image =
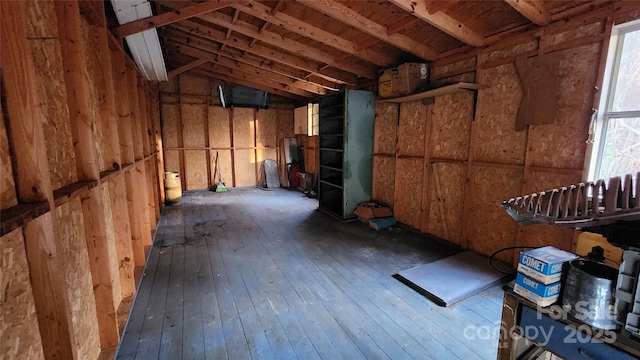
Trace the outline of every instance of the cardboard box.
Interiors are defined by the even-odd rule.
[[[569,261],[577,258],[578,256],[572,253],[549,246],[525,251],[520,253],[517,271],[544,284],[551,284],[560,281],[564,264]]]
[[[514,292],[520,295],[539,306],[545,307],[555,303],[558,299],[561,288],[561,281],[546,285],[539,282],[518,272],[514,287]]]
[[[390,208],[385,206],[369,206],[361,204],[355,209],[354,214],[360,218],[367,221],[374,218],[387,217],[394,216]]]
[[[379,96],[383,98],[396,97],[412,94],[418,91],[428,84],[429,76],[429,66],[425,63],[406,63],[394,68],[388,69],[383,72],[379,78],[378,89]]]
[[[393,217],[382,217],[380,218],[376,218],[369,220],[369,227],[378,231],[392,226],[396,225],[396,219]]]

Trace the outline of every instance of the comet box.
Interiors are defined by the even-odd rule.
[[[560,281],[547,285],[543,284],[520,273],[518,273],[516,279],[513,291],[518,294],[539,306],[544,307],[548,306],[556,302],[559,296],[561,288],[561,283]]]
[[[572,253],[549,246],[525,251],[520,253],[517,271],[545,285],[554,283],[560,281],[562,274],[563,267],[565,263],[578,257],[578,256]]]

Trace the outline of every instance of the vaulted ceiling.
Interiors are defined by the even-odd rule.
[[[344,87],[356,88],[373,84],[380,70],[410,61],[421,62],[432,61],[494,44],[506,36],[526,31],[606,5],[606,1],[487,0],[483,1],[454,0],[442,1],[415,0],[363,1],[305,0],[258,1],[251,0],[194,2],[169,0],[154,2],[157,16],[112,28],[114,35],[121,37],[152,28],[158,29],[170,77],[188,70],[200,75],[262,90],[300,102]]]

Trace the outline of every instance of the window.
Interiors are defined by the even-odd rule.
[[[307,107],[308,115],[308,136],[315,136],[319,135],[319,103],[309,103]]]
[[[600,101],[600,110],[596,120],[593,124],[595,137],[594,137],[591,160],[589,167],[589,180],[602,179],[640,171],[640,19],[629,23],[614,26],[612,33],[604,79],[602,97]]]

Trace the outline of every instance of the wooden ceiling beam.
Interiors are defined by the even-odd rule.
[[[194,69],[196,73],[212,78],[223,81],[264,91],[280,96],[288,98],[297,102],[305,102],[309,100],[308,98],[293,94],[269,85],[268,82],[258,82],[248,79],[238,78],[233,75],[225,73],[224,70],[217,69],[207,69],[197,68],[199,69]]]
[[[541,26],[548,25],[551,21],[551,15],[538,0],[505,0],[505,2],[529,20],[534,23]]]
[[[309,24],[299,19],[282,12],[273,13],[269,7],[259,2],[251,0],[242,0],[232,5],[233,7],[262,20],[275,25],[283,29],[311,39],[323,44],[350,54],[379,66],[389,66],[395,62],[394,58],[388,54],[369,50],[359,49],[355,43],[347,40],[327,31]]]
[[[217,79],[226,82],[230,82],[235,84],[249,87],[292,99],[299,101],[305,101],[306,98],[293,94],[287,92],[264,84],[250,81],[245,81],[241,79],[230,81],[231,76],[226,76],[225,79],[221,78],[222,74],[214,68],[214,64],[210,64],[207,68],[200,67],[189,70],[190,73],[200,76]],[[168,59],[169,63],[179,66],[181,66],[193,60],[185,56],[180,56],[174,53]]]
[[[421,19],[451,36],[469,45],[476,47],[482,47],[485,43],[484,36],[474,31],[444,12],[440,11],[431,14],[428,8],[429,4],[423,0],[389,0],[391,3]]]
[[[226,74],[235,78],[264,84],[273,88],[306,98],[312,98],[318,96],[316,94],[302,90],[280,82],[271,78],[261,77],[257,77],[253,74],[242,71],[232,63],[223,64],[220,62],[217,63],[216,71],[220,73]],[[207,65],[202,67],[206,69]],[[209,68],[213,69],[210,65]]]
[[[319,50],[312,46],[295,41],[284,37],[276,33],[266,30],[261,33],[250,24],[240,21],[233,22],[230,16],[220,13],[208,13],[198,17],[202,20],[228,29],[279,48],[284,49],[299,56],[315,60],[332,66],[368,79],[373,79],[377,78],[377,71],[373,66],[369,66],[347,62],[338,63],[335,59],[335,55]],[[174,6],[174,2],[161,3],[168,7]],[[248,46],[251,48],[256,44],[250,41]]]
[[[309,73],[307,71],[296,69],[250,54],[244,56],[242,51],[230,48],[223,52],[224,44],[220,47],[215,43],[208,40],[195,38],[179,31],[173,29],[164,31],[167,39],[207,52],[217,54],[269,71],[299,80],[304,81],[316,86],[320,86],[328,90],[336,90],[340,87],[336,83],[317,76],[313,76],[309,77]]]
[[[197,59],[187,64],[175,69],[168,72],[168,78],[178,75],[187,71],[191,69],[195,68],[208,62],[208,60],[202,59]]]
[[[176,28],[188,33],[218,42],[265,58],[274,61],[321,76],[329,78],[336,82],[353,85],[357,84],[359,80],[357,76],[341,70],[335,69],[327,69],[322,71],[318,71],[320,64],[316,61],[306,59],[259,44],[256,44],[252,47],[249,46],[249,41],[245,39],[233,36],[229,39],[225,39],[225,33],[190,21],[185,21],[172,25]]]
[[[95,26],[106,27],[107,25],[105,14],[104,2],[101,1],[83,0],[78,1],[80,13],[89,25]]]
[[[445,12],[445,13],[450,9],[457,5],[461,0],[451,0],[441,1],[431,0],[428,4],[428,10],[430,14],[433,14],[440,11]]]
[[[212,53],[192,47],[188,45],[181,44],[174,42],[168,42],[165,51],[173,51],[193,57],[197,58],[224,66],[231,67],[235,66],[240,71],[257,76],[262,77],[276,81],[288,86],[294,87],[306,92],[322,95],[327,93],[327,89],[307,81],[303,81],[299,80],[267,70],[262,69],[256,66],[244,63],[239,60],[234,60],[229,57],[221,56],[221,54]]]
[[[188,6],[166,12],[161,14],[124,24],[110,30],[115,36],[120,38],[147,30],[171,24],[179,21],[224,8],[234,3],[234,1],[221,1],[214,0],[204,2],[191,4]]]
[[[390,35],[397,33],[414,26],[421,21],[420,19],[414,16],[408,16],[408,17],[400,20],[392,24],[387,27],[387,34]]]
[[[333,0],[296,0],[306,6],[322,13],[368,34],[377,38],[393,46],[415,55],[426,60],[434,60],[437,56],[436,51],[422,43],[400,34],[393,34],[389,35],[386,27],[375,22],[361,15],[355,11]]]

